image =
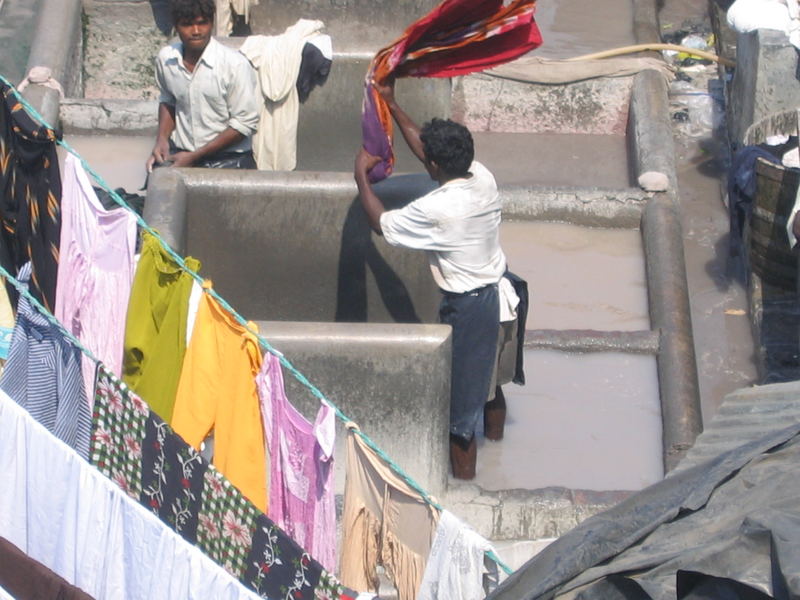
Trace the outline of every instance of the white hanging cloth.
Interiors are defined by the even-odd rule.
[[[32,558],[95,598],[201,599],[256,600],[260,597],[249,591],[197,548],[187,542],[136,501],[33,419],[23,408],[0,391],[0,479],[3,483],[0,495],[0,534]]]
[[[302,60],[302,50],[306,42],[319,35],[324,27],[323,21],[301,19],[282,34],[274,36],[257,35],[248,37],[240,49],[257,71],[262,100],[258,130],[253,136],[253,152],[258,168],[262,170],[293,170],[296,165],[297,127],[299,115],[299,100],[296,84]]]
[[[482,600],[486,595],[483,588],[483,575],[486,571],[484,564],[486,552],[493,550],[491,544],[465,523],[447,510],[442,510],[418,595],[416,600]]]

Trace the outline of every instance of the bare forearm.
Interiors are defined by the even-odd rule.
[[[175,128],[175,107],[165,103],[159,103],[158,122],[157,141],[166,143]]]
[[[387,103],[391,113],[401,131],[404,138],[409,147],[414,154],[423,163],[425,159],[423,147],[420,137],[420,128],[397,103],[393,98]]]
[[[366,213],[370,227],[377,233],[382,235],[382,231],[380,223],[380,217],[386,211],[381,201],[374,192],[368,178],[366,170],[355,172],[355,180],[358,188],[360,201]]]
[[[209,142],[203,146],[197,149],[192,153],[196,160],[223,151],[231,146],[236,144],[244,139],[244,135],[229,126]]]

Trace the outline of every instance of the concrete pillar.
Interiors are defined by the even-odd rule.
[[[675,466],[693,444],[696,437],[702,430],[702,419],[696,361],[694,348],[680,219],[675,203],[668,195],[658,194],[645,207],[642,220],[642,230],[645,252],[651,325],[653,329],[660,332],[660,348],[657,359],[662,413],[664,469],[667,473]]]
[[[737,34],[737,64],[728,99],[729,112],[728,117],[731,141],[735,144],[741,144],[745,133],[749,126],[774,113],[796,109],[800,103],[800,83],[796,76],[798,61],[797,49],[789,43],[788,37],[782,32],[771,30],[759,30],[751,33]]]
[[[258,322],[260,331],[305,377],[350,418],[409,475],[430,494],[440,495],[446,487],[448,468],[448,438],[450,383],[451,328],[447,325],[359,324],[292,322]],[[313,423],[320,401],[296,378],[284,369],[284,379],[288,399]],[[337,419],[337,433],[335,473],[337,493],[343,493],[345,466],[344,454],[345,426]]]

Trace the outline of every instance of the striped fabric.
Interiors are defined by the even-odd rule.
[[[540,46],[542,39],[534,18],[536,0],[514,0],[505,5],[503,0],[445,0],[431,12],[407,28],[403,35],[390,45],[379,51],[371,63],[366,76],[362,114],[363,146],[370,154],[383,158],[369,173],[370,181],[377,182],[391,175],[394,159],[392,148],[392,119],[387,105],[371,84],[372,80],[383,84],[391,77],[454,77],[490,68],[512,60]]]
[[[91,416],[83,385],[80,351],[69,342],[60,331],[33,308],[26,297],[20,296],[16,325],[13,334],[8,358],[0,384],[0,388],[19,404],[56,436],[72,447],[83,457],[88,459],[91,422]],[[26,283],[30,280],[30,264],[25,264],[20,271],[19,280]]]

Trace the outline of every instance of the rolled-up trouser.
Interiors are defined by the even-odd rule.
[[[452,326],[452,352],[450,418],[450,433],[467,440],[472,438],[487,399],[497,360],[497,346],[499,331],[499,306],[497,286],[493,284],[460,294],[444,292],[439,314],[441,322]]]

